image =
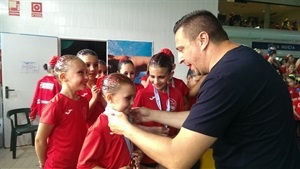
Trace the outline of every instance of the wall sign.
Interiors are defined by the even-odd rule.
[[[20,16],[20,1],[18,0],[8,0],[8,4],[9,16]]]
[[[32,17],[42,17],[42,3],[40,2],[31,2],[31,5]]]
[[[252,48],[267,49],[270,44],[274,44],[272,45],[275,46],[277,50],[281,50],[294,51],[300,51],[300,45],[298,44],[290,44],[280,43],[264,42],[252,42]]]

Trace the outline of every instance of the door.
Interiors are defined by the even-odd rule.
[[[11,128],[9,120],[6,117],[6,112],[11,109],[26,107],[30,107],[37,81],[42,77],[48,73],[43,69],[43,65],[48,62],[53,55],[58,55],[58,38],[56,37],[28,35],[4,33],[1,33],[2,66],[3,82],[2,90],[3,96],[3,111],[2,118],[0,115],[0,122],[5,129],[1,129],[0,134],[4,135],[4,147],[10,147],[10,134]],[[17,141],[19,145],[25,145],[31,143],[30,134],[26,134],[23,136],[19,136]]]

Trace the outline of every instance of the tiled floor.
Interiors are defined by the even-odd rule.
[[[31,145],[27,146],[17,147],[16,155],[16,159],[12,159],[12,152],[10,152],[9,148],[1,148],[0,151],[0,169],[37,169],[39,168],[38,164],[38,160],[33,146]]]

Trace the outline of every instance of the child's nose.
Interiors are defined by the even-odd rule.
[[[154,84],[157,84],[158,82],[157,78],[154,78],[153,81]]]

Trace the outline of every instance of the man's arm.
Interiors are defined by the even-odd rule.
[[[187,117],[189,113],[189,111],[179,112],[170,112],[150,109],[143,107],[140,108],[135,109],[131,112],[135,115],[132,116],[135,117],[135,122],[141,122],[154,121],[163,124],[167,124],[165,125],[171,126],[175,128],[180,128]]]
[[[128,138],[146,154],[153,159],[164,166],[168,168],[190,168],[201,156],[216,140],[216,138],[212,137],[199,133],[183,128],[182,127],[180,131],[176,137],[172,138],[156,135],[145,131],[139,128],[128,122],[125,114],[121,113],[117,113],[113,115],[109,115],[109,126],[112,131],[117,134],[123,134]]]

